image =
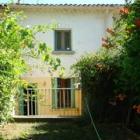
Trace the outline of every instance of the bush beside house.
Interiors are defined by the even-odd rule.
[[[90,108],[95,117],[99,121],[110,121],[132,123],[136,125],[140,124],[140,112],[139,108],[140,104],[140,61],[139,62],[140,57],[139,53],[140,45],[140,38],[139,40],[140,32],[140,1],[138,0],[133,3],[127,1],[126,5],[120,10],[119,18],[114,18],[114,24],[113,28],[107,28],[107,36],[101,40],[103,41],[102,47],[97,53],[89,55],[83,56],[73,67],[81,74],[82,80],[82,87],[84,92],[89,100]]]

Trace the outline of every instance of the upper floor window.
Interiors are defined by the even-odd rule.
[[[69,30],[55,30],[55,51],[71,51],[72,50],[71,47],[71,31]]]

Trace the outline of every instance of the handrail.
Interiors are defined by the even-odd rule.
[[[77,90],[81,90],[78,88],[24,88],[27,90],[51,90],[56,89],[54,90],[59,89],[61,89],[66,90],[64,89],[69,90],[67,89],[75,90],[73,89]]]
[[[63,113],[62,110],[56,111],[56,115],[59,111],[61,116],[61,114],[65,115],[66,109],[72,109],[77,107],[76,101],[77,102],[80,96],[80,94],[77,94],[80,89],[72,88],[46,88],[28,87],[21,93],[25,93],[24,95],[20,97],[20,96],[17,98],[21,100],[21,112],[20,114],[23,115],[23,114],[28,116],[31,115],[36,115],[39,113],[37,112],[41,110],[41,107],[46,108],[46,110],[52,114],[55,114],[54,109],[64,109]],[[77,110],[67,110],[67,115],[70,116],[70,115],[72,116],[77,113]],[[23,110],[25,111],[22,112],[22,110]],[[24,105],[24,109],[23,107]]]

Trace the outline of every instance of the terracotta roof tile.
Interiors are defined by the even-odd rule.
[[[23,3],[25,4],[20,3],[22,4],[14,4],[16,7],[16,5],[19,6],[17,5],[22,6],[47,6],[52,7],[50,6],[55,7],[67,6],[70,7],[119,7],[124,5],[122,4],[66,4],[68,3],[64,4],[43,4],[39,3],[33,4]],[[0,6],[6,6],[6,4],[0,4]]]

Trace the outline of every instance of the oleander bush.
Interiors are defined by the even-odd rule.
[[[129,0],[124,7],[120,9],[120,13],[118,17],[114,17],[114,24],[112,28],[107,28],[107,36],[102,38],[103,44],[102,42],[102,47],[98,52],[91,54],[84,55],[80,59],[73,67],[77,73],[81,75],[82,84],[83,92],[87,98],[92,112],[95,117],[98,121],[110,121],[132,123],[139,124],[140,104],[140,54],[140,0],[135,0],[132,4]]]

